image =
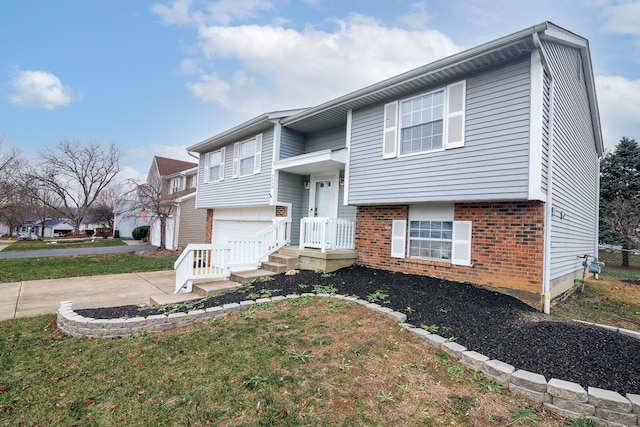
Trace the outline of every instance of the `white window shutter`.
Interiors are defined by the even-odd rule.
[[[398,111],[399,101],[395,101],[384,105],[384,122],[383,145],[383,158],[392,158],[397,157]]]
[[[225,168],[225,161],[226,147],[222,147],[220,150],[220,162],[219,179],[220,181],[224,180]]]
[[[453,221],[453,227],[452,246],[451,263],[455,265],[472,266],[471,259],[472,225],[472,221]]]
[[[445,149],[458,148],[464,146],[466,96],[466,80],[461,81],[447,86],[447,97],[445,130]]]
[[[406,240],[406,230],[407,220],[392,220],[392,232],[391,253],[391,257],[396,258],[405,258]]]
[[[237,178],[239,173],[239,163],[240,147],[240,143],[236,142],[234,145],[233,167],[233,172],[232,174],[233,178]]]
[[[261,166],[261,162],[262,140],[262,134],[260,134],[256,136],[255,150],[254,165],[254,173],[260,173]]]
[[[210,178],[209,176],[210,172],[210,154],[212,153],[206,153],[204,157],[204,181],[205,183],[209,182]]]

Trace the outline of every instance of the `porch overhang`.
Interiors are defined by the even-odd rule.
[[[347,159],[347,150],[345,148],[337,150],[323,150],[283,159],[275,162],[273,169],[299,175],[309,175],[344,169]]]

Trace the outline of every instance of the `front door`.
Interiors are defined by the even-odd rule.
[[[311,176],[311,181],[309,203],[309,217],[320,217],[337,218],[338,198],[339,172],[334,173],[336,174]]]

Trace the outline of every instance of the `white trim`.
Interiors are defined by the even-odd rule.
[[[261,169],[262,153],[262,133],[261,133],[255,136],[254,166],[254,174],[260,173]]]
[[[350,165],[351,143],[352,124],[352,120],[353,110],[349,109],[347,112],[346,137],[345,144],[346,142],[346,154],[347,160],[345,164],[344,171],[344,176],[343,203],[345,206],[349,204],[349,177]]]
[[[327,171],[343,169],[347,161],[347,149],[341,149],[335,150],[328,149],[282,159],[276,162],[274,169],[297,174],[306,175],[317,173],[323,173]]]
[[[337,218],[338,214],[339,184],[339,171],[336,171],[325,174],[311,175],[310,180],[309,202],[308,213],[308,217],[315,217],[315,203],[316,183],[319,181],[323,181],[327,180],[331,181],[331,195],[330,218]]]
[[[269,196],[270,196],[270,205],[276,205],[278,198],[279,175],[279,171],[275,170],[275,165],[280,155],[281,140],[282,130],[282,126],[279,122],[274,125],[273,145],[271,167],[271,184]]]
[[[542,147],[544,95],[544,70],[539,51],[535,50],[531,52],[531,60],[530,112],[529,153],[529,160],[528,199],[545,201],[546,197],[542,191]],[[553,165],[548,165],[549,169]]]

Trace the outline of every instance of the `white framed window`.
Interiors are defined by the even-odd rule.
[[[224,179],[225,146],[219,150],[213,152],[207,153],[205,169],[205,182],[220,181]]]
[[[417,221],[411,220],[409,226],[409,256],[413,257],[446,261],[450,261],[453,241],[453,221]]]
[[[444,90],[440,90],[400,102],[400,155],[442,149],[443,143]]]
[[[411,97],[407,99],[387,103],[384,107],[383,142],[383,158],[394,158],[400,156],[455,148],[464,147],[465,110],[466,106],[466,80],[447,85],[443,88]]]
[[[176,178],[172,178],[170,184],[170,194],[172,194],[176,193],[180,191],[180,178],[178,177]]]
[[[241,142],[234,143],[234,152],[233,175],[234,178],[255,174],[260,172],[262,141],[262,134],[259,134],[252,138]]]
[[[410,205],[408,220],[392,220],[391,258],[404,258],[406,248],[406,256],[412,258],[449,262],[454,265],[472,266],[471,254],[472,232],[472,221],[454,221],[455,204],[443,203],[436,203],[427,205]]]

